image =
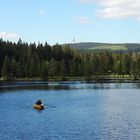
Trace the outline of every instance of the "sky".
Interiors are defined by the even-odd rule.
[[[116,43],[140,43],[140,0],[0,0],[0,38],[3,38],[4,40],[17,41],[20,37],[23,41],[32,42],[48,42],[49,44],[53,44],[60,43],[58,44],[77,42],[93,42]]]

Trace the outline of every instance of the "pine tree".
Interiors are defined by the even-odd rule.
[[[41,72],[40,70],[40,76],[43,77],[41,78],[45,80],[48,79],[48,62],[47,61],[43,61],[41,64],[41,69],[40,67]]]
[[[18,67],[17,63],[14,57],[11,62],[11,73],[13,77],[17,77]]]
[[[10,61],[8,56],[5,56],[2,69],[2,76],[4,79],[8,79],[10,75]]]

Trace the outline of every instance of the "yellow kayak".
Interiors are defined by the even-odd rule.
[[[44,109],[44,105],[34,105],[33,107],[34,109],[43,110]]]

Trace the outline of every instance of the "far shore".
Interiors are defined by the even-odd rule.
[[[121,83],[140,83],[140,78],[136,78],[128,76],[122,75],[120,76],[100,76],[96,77],[98,76],[81,77],[76,76],[68,77],[63,77],[57,76],[49,77],[44,79],[39,77],[31,78],[7,78],[9,79],[0,78],[0,82],[23,82],[21,81],[26,82],[26,81],[29,82],[39,81],[52,82],[57,82],[70,81],[72,82],[77,81],[86,82],[93,83],[91,82],[96,83],[118,83],[116,82]]]

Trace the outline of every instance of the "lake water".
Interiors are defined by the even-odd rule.
[[[140,83],[89,83],[91,84],[77,82],[69,83],[71,82],[54,83],[50,84],[42,82],[26,83],[28,82],[23,82],[19,83],[8,83],[0,85],[0,140],[139,140],[140,138]],[[45,109],[42,111],[38,111],[32,108],[33,104],[37,99],[41,99],[45,105]]]

